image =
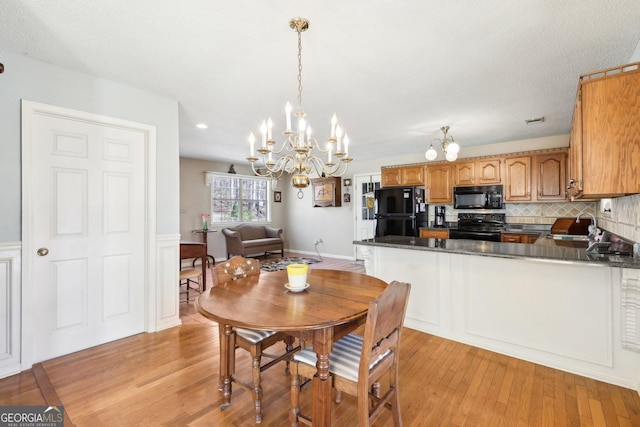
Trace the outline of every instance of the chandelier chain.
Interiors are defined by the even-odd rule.
[[[298,109],[302,112],[302,45],[301,30],[299,29],[297,30],[298,36],[298,57],[297,55],[298,63]]]
[[[286,103],[285,112],[286,126],[284,132],[285,139],[278,149],[272,134],[273,123],[271,119],[263,121],[260,129],[261,135],[259,146],[255,147],[256,139],[252,131],[249,136],[250,153],[246,160],[251,162],[252,169],[256,175],[270,177],[277,180],[286,172],[292,175],[291,180],[293,187],[298,188],[298,198],[302,198],[304,193],[300,189],[308,187],[311,181],[309,176],[313,171],[320,177],[339,177],[345,174],[351,161],[348,150],[349,138],[338,123],[335,113],[331,119],[331,133],[325,149],[311,133],[311,128],[306,122],[302,102],[302,33],[308,29],[310,23],[304,18],[293,18],[290,22],[290,27],[298,33],[298,50],[297,54],[298,66],[297,84],[298,94],[298,105],[294,112],[290,103]],[[291,124],[291,112],[297,119],[297,128]],[[255,163],[261,159],[265,168],[257,168]],[[326,156],[326,162],[319,156]]]

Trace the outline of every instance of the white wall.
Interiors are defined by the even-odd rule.
[[[19,241],[21,237],[21,126],[20,111],[22,99],[38,102],[154,125],[157,129],[157,233],[162,234],[176,233],[179,227],[178,210],[179,202],[178,155],[178,104],[175,100],[100,78],[66,69],[10,53],[0,52],[0,61],[5,65],[5,72],[0,76],[0,188],[1,211],[0,218],[0,241]]]

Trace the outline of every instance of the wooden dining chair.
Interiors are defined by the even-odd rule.
[[[332,384],[338,393],[343,392],[357,396],[357,409],[358,427],[368,427],[379,417],[385,407],[389,407],[392,412],[394,426],[398,427],[402,425],[398,391],[398,369],[400,337],[411,284],[394,281],[369,305],[363,337],[353,333],[349,334],[335,342],[329,357],[329,370],[331,374]],[[294,355],[291,372],[291,402],[290,417],[291,425],[297,427],[300,422],[311,425],[311,418],[300,413],[299,403],[300,387],[300,377],[311,379],[316,373],[316,353],[309,347]],[[384,395],[380,396],[380,381],[387,372],[388,384]]]
[[[294,338],[281,332],[254,330],[234,327],[236,348],[241,348],[249,352],[252,358],[252,384],[241,381],[233,374],[231,380],[252,392],[255,406],[255,422],[259,424],[262,420],[262,399],[261,372],[281,361],[286,361],[286,372],[289,372],[289,364],[294,353],[299,350],[299,346],[294,347]],[[260,274],[260,264],[258,260],[239,256],[235,256],[230,259],[215,266],[215,271],[218,285],[231,281]],[[265,353],[263,350],[275,344],[282,340],[285,344],[285,353],[275,354]],[[261,360],[263,356],[271,360],[262,365]],[[222,327],[219,325],[219,334],[222,334]]]
[[[186,269],[179,272],[179,287],[186,286],[186,302],[189,302],[190,291],[196,289],[200,294],[203,288],[202,271],[197,269]],[[198,288],[194,288],[192,284],[196,284]]]

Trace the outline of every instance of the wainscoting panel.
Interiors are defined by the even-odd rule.
[[[156,275],[157,283],[156,289],[157,293],[157,310],[155,322],[156,326],[155,330],[161,330],[182,324],[179,317],[179,269],[180,271],[179,258],[180,239],[179,235],[171,235],[169,236],[158,236],[157,241],[157,271]]]
[[[16,242],[0,243],[0,378],[20,372],[21,354],[21,280],[21,245]]]

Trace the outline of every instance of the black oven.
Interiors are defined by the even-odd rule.
[[[454,187],[454,209],[503,209],[503,185],[495,185],[493,186],[480,186],[458,187]]]

